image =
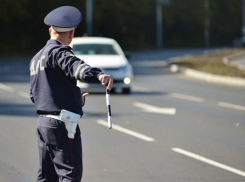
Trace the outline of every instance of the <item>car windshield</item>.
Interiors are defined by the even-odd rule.
[[[111,44],[74,44],[73,46],[73,50],[74,54],[78,54],[95,55],[118,55],[118,53],[114,46]]]

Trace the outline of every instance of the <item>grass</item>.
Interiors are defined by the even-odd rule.
[[[200,71],[214,74],[221,75],[236,77],[240,77],[245,78],[245,70],[239,70],[238,68],[225,65],[223,62],[223,58],[227,56],[228,56],[242,52],[245,52],[245,49],[226,49],[224,50],[223,50],[212,52],[205,54],[193,56],[185,57],[181,57],[173,60],[172,63],[175,64],[185,67],[193,69]]]

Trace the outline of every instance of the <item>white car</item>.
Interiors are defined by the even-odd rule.
[[[131,65],[128,61],[118,43],[114,40],[110,38],[94,37],[74,37],[70,45],[73,49],[74,54],[79,58],[85,62],[92,67],[96,67],[101,69],[103,73],[107,74],[112,76],[114,81],[113,90],[120,88],[124,94],[129,94],[131,90],[131,82],[133,78],[133,70]],[[102,88],[101,83],[89,83],[78,81],[76,85],[82,89],[80,90],[89,90],[93,91],[97,88]]]

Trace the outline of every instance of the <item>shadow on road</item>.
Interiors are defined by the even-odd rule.
[[[29,63],[31,59],[32,58],[1,58],[0,61],[0,82],[28,82],[30,81],[29,70]]]
[[[135,96],[140,95],[138,96],[145,95],[153,96],[156,95],[165,95],[169,94],[167,92],[149,91],[145,92],[147,91],[140,91],[134,90],[129,94],[124,94],[121,92],[114,92],[110,94],[114,96],[113,97],[121,96],[125,96],[127,97],[131,95]],[[94,92],[91,90],[87,90],[91,96],[96,95],[105,95],[105,92],[104,91],[98,92]]]
[[[32,104],[13,104],[0,102],[0,115],[18,116],[37,116],[35,108],[36,107]]]
[[[99,118],[107,120],[107,118],[108,114],[105,112],[92,112],[84,111],[84,113],[83,118],[87,117],[90,118],[94,118],[98,119]],[[123,112],[119,114],[117,113],[113,113],[113,117],[118,117],[128,115],[126,116],[131,115],[133,114],[131,113],[125,113]]]

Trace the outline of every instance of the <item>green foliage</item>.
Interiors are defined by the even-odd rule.
[[[210,5],[210,9],[211,27],[210,25],[211,33],[210,31],[211,37],[211,44],[214,46],[227,46],[232,45],[233,39],[237,38],[241,38],[242,34],[242,0],[232,0],[234,1],[228,0],[210,0],[211,4]]]
[[[155,29],[154,18],[155,20],[154,13],[154,1],[144,0],[125,0],[121,1],[107,0],[94,0],[94,34],[98,36],[102,36],[115,38],[123,47],[132,49],[149,47],[155,44],[149,38],[149,34],[150,36],[154,35]],[[148,45],[150,41],[150,46]]]
[[[165,45],[173,47],[186,47],[203,46],[204,17],[205,14],[204,9],[204,0],[181,0],[183,1],[176,0],[172,0],[170,6],[163,7],[163,16],[165,41]]]
[[[210,23],[211,46],[231,46],[234,38],[241,38],[242,18],[242,0],[210,0],[210,9],[205,11],[204,4],[204,0],[171,0],[170,5],[162,6],[163,14],[163,41],[164,47],[200,47],[204,46],[204,19],[207,15],[210,19]],[[83,14],[83,21],[76,31],[75,36],[83,36],[86,32],[86,0],[0,0],[0,13],[1,35],[0,48],[2,55],[25,54],[32,54],[41,49],[49,38],[48,28],[43,22],[44,17],[52,10],[60,6],[67,5],[71,5],[80,9]],[[111,37],[117,40],[124,49],[138,50],[137,49],[156,49],[156,0],[93,0],[93,36],[98,36]]]

